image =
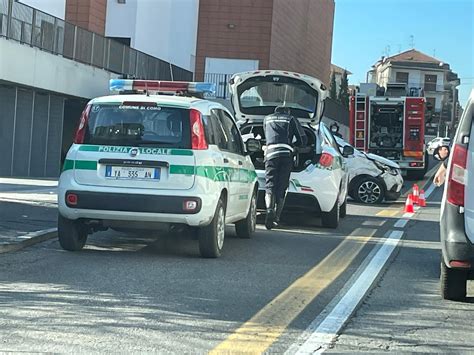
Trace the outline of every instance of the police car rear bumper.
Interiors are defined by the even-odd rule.
[[[137,194],[110,193],[87,191],[68,190],[59,196],[59,212],[66,218],[73,219],[77,219],[81,218],[95,220],[159,222],[168,223],[183,224],[191,226],[203,226],[209,224],[213,216],[212,212],[208,213],[207,210],[214,211],[204,206],[201,198],[196,196],[191,197],[185,196],[172,196]],[[189,200],[196,202],[196,208],[192,210],[186,210],[186,204]],[[69,194],[75,194],[77,201],[73,204],[65,197]]]

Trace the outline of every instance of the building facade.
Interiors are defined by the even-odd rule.
[[[450,127],[458,120],[458,92],[456,87],[461,83],[457,75],[453,72],[448,64],[414,49],[386,58],[383,57],[375,63],[370,72],[371,76],[371,82],[386,88],[387,83],[403,83],[407,84],[408,88],[422,88],[426,98],[428,110],[426,117],[428,131],[432,134],[436,134],[438,128],[447,126]]]
[[[109,80],[124,74],[146,79],[179,80],[191,80],[194,74],[185,68],[135,49],[118,41],[103,36],[105,29],[105,0],[0,0],[0,145],[3,155],[0,165],[0,176],[43,177],[57,177],[61,169],[61,161],[72,142],[74,131],[83,108],[90,98],[109,94]]]
[[[334,15],[335,5],[334,0],[300,0],[296,1],[278,0],[199,0],[199,16],[197,40],[196,69],[196,78],[209,80],[216,76],[224,74],[230,75],[236,72],[259,69],[280,69],[304,73],[319,78],[329,86]],[[227,85],[224,78],[219,84]]]

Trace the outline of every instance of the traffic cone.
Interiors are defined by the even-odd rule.
[[[412,194],[409,194],[406,201],[405,205],[405,209],[404,212],[407,213],[414,213],[413,196]]]
[[[414,204],[418,204],[419,202],[419,188],[417,184],[414,184],[413,187],[413,202]]]
[[[419,206],[422,207],[426,207],[426,203],[425,194],[424,190],[422,189],[420,193],[419,200]]]

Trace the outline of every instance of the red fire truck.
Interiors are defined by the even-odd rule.
[[[403,174],[410,179],[422,179],[427,170],[428,160],[424,141],[425,119],[425,100],[422,89],[412,88],[408,91],[405,84],[388,84],[385,90],[379,88],[372,90],[366,90],[366,94],[358,93],[350,98],[350,136],[351,144],[358,149],[368,153],[373,153],[394,161],[399,164]]]

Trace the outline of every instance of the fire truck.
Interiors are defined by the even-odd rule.
[[[382,156],[399,164],[403,175],[411,179],[422,179],[427,171],[428,159],[425,147],[425,100],[423,90],[419,88],[407,88],[406,84],[387,84],[387,88],[381,88],[373,84],[366,84],[364,88],[361,83],[361,91],[350,98],[350,141],[354,147],[367,153],[372,153]]]

